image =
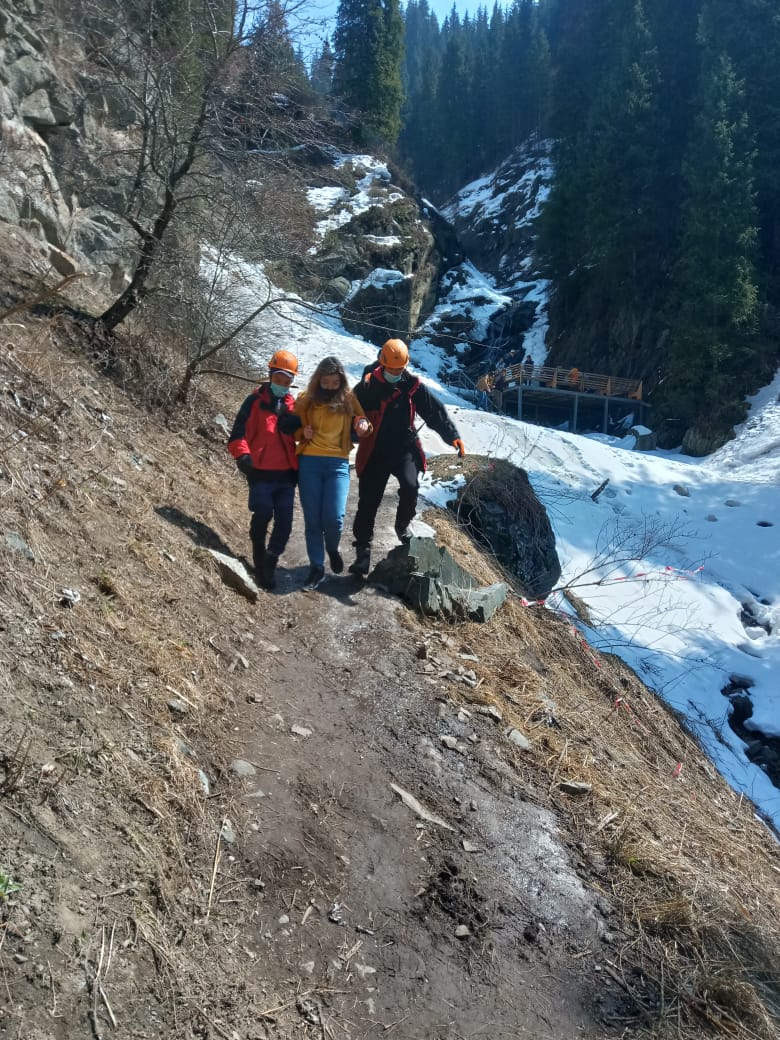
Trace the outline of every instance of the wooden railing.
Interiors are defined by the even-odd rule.
[[[589,393],[610,397],[618,397],[642,401],[642,380],[583,372],[573,369],[545,366],[535,366],[531,368],[522,364],[515,364],[492,372],[487,377],[487,388],[489,392],[498,389],[496,384],[502,374],[504,378],[504,385],[499,389],[506,391],[521,385],[530,388],[543,388],[563,390],[572,392]]]

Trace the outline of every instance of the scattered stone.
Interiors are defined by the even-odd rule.
[[[634,450],[645,451],[655,450],[657,446],[657,434],[646,427],[642,425],[635,425],[629,431],[629,435],[635,438]]]
[[[441,738],[441,743],[446,747],[450,749],[457,749],[458,743],[457,739],[453,736],[449,735],[443,735]]]
[[[225,817],[222,826],[220,834],[222,839],[228,844],[235,844],[236,836],[235,830],[229,818]]]
[[[331,907],[328,913],[328,920],[336,924],[343,924],[342,915],[342,908],[340,904],[336,902]]]
[[[465,939],[471,937],[472,933],[469,927],[465,924],[461,924],[456,927],[455,932],[455,937],[461,939]]]
[[[526,925],[523,931],[523,937],[527,942],[532,943],[537,941],[539,934],[539,925],[535,922],[531,921]]]
[[[170,698],[167,702],[167,706],[174,714],[183,715],[187,713],[188,707],[184,701],[178,698]]]
[[[464,708],[460,708],[458,712],[458,720],[461,722],[466,722],[471,718],[471,714],[468,710]]]
[[[177,739],[175,743],[176,749],[182,754],[194,760],[197,758],[197,757],[193,749],[183,740]]]
[[[267,653],[280,653],[282,648],[272,643],[263,641],[259,641],[258,645],[260,649]]]
[[[586,782],[568,781],[563,781],[559,783],[559,787],[563,792],[575,795],[581,795],[590,793],[592,789],[592,785]]]
[[[313,731],[312,729],[302,726],[296,724],[296,725],[291,726],[290,731],[292,734],[305,739],[312,735]]]
[[[474,843],[466,839],[462,839],[462,844],[463,850],[468,853],[476,853],[481,851],[480,847]]]
[[[355,968],[359,976],[363,979],[371,975],[376,974],[376,968],[369,965],[361,964],[356,964]]]
[[[727,499],[724,503],[725,506],[731,508],[736,508],[741,506],[743,504],[739,500]]]
[[[531,750],[531,743],[520,731],[515,728],[512,728],[507,731],[506,735],[509,741],[523,750]]]
[[[690,497],[690,491],[684,485],[678,484],[673,485],[673,491],[682,497]]]
[[[453,672],[449,671],[444,673],[443,677],[455,682],[467,685],[474,688],[478,682],[474,673],[462,671],[458,672]]]
[[[289,924],[290,920],[289,915],[283,913],[278,919],[278,924],[282,926]]]
[[[262,891],[265,887],[265,882],[260,878],[255,878],[252,883],[254,888]]]
[[[310,1025],[321,1026],[321,1018],[319,1008],[315,1001],[310,998],[302,997],[296,1001],[296,1009],[304,1020]]]
[[[421,818],[433,824],[440,826],[449,831],[453,831],[456,829],[426,808],[421,802],[408,792],[391,782],[390,786],[393,791],[398,794],[404,804],[414,812]]]
[[[35,556],[24,538],[18,532],[10,531],[5,533],[4,538],[6,545],[12,550],[20,554],[30,561],[35,563]]]
[[[197,776],[200,784],[206,796],[209,797],[211,793],[210,786],[210,782],[205,772],[201,769],[198,769]]]
[[[60,606],[71,608],[81,601],[81,594],[76,590],[66,587],[64,587],[59,590],[59,599],[58,601]]]
[[[235,759],[230,764],[230,770],[235,774],[242,777],[250,777],[256,775],[256,768],[248,761],[240,759]]]
[[[311,960],[301,964],[301,971],[305,974],[312,975],[315,969],[315,961]]]
[[[223,414],[220,413],[214,417],[214,422],[216,426],[222,430],[225,434],[229,436],[231,429],[228,420]]]
[[[234,558],[225,554],[212,549],[207,549],[217,564],[222,581],[225,585],[254,602],[259,598],[259,591],[243,564]]]
[[[285,728],[285,721],[283,716],[279,713],[274,713],[268,720],[269,723],[274,729],[281,730]]]
[[[495,706],[491,704],[480,706],[478,710],[480,714],[488,715],[499,722],[503,721],[503,713]]]

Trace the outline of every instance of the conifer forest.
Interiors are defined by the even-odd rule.
[[[771,0],[539,0],[523,0],[460,18],[454,6],[441,25],[425,0],[410,0],[401,10],[397,0],[341,0],[332,54],[327,46],[311,71],[323,91],[323,68],[332,71],[324,89],[362,113],[361,136],[373,133],[403,163],[424,195],[441,204],[470,180],[488,172],[531,137],[550,142],[556,176],[541,221],[539,248],[552,283],[549,344],[556,358],[644,377],[655,386],[654,403],[663,441],[675,442],[675,424],[694,420],[703,437],[741,420],[743,396],[763,383],[776,364],[780,286],[780,8]]]

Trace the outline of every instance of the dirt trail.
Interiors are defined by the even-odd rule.
[[[555,1038],[606,1036],[605,1026],[594,1019],[593,995],[580,972],[583,954],[600,946],[601,916],[571,866],[550,814],[523,800],[511,770],[496,752],[503,730],[491,716],[461,709],[448,698],[453,686],[437,674],[456,667],[461,653],[479,655],[479,647],[461,645],[457,628],[418,624],[404,607],[377,588],[349,577],[332,577],[314,594],[297,591],[306,568],[300,518],[274,594],[264,594],[256,637],[273,643],[259,701],[246,712],[245,756],[263,768],[247,785],[251,833],[244,850],[247,866],[264,884],[252,928],[258,963],[271,959],[289,982],[291,1006],[279,1015],[289,1021],[311,1012],[338,1036],[419,1038],[473,1036]],[[391,525],[394,496],[388,491],[378,527],[377,556],[394,544]],[[426,823],[406,806],[390,785],[406,790],[453,829]],[[435,674],[423,674],[420,652],[436,658]],[[443,747],[441,736],[456,737],[458,750]],[[297,992],[308,993],[306,1007],[292,1000]],[[306,737],[292,735],[292,725],[312,732]]]
[[[331,578],[313,594],[300,590],[307,568],[299,513],[277,590],[251,603],[222,584],[208,547],[240,556],[248,551],[246,494],[214,417],[236,406],[216,390],[174,428],[96,372],[83,356],[77,327],[63,346],[67,325],[30,321],[0,353],[0,932],[0,1040],[293,1040],[528,1038],[540,1040],[718,1036],[776,1038],[777,984],[766,970],[780,950],[777,845],[741,799],[719,778],[679,722],[619,661],[598,657],[565,619],[508,603],[485,625],[423,620],[380,589],[347,576]],[[437,540],[486,583],[496,579],[492,565],[445,515],[435,513]],[[393,488],[383,502],[375,556],[392,548]],[[529,751],[507,740],[510,724],[528,736]],[[474,670],[473,685],[456,682],[459,669]]]

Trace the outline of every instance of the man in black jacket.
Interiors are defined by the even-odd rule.
[[[390,476],[395,476],[399,484],[399,499],[395,521],[395,532],[402,542],[409,539],[408,528],[416,512],[420,473],[425,471],[425,456],[415,428],[415,421],[418,414],[443,440],[457,449],[460,457],[465,455],[464,443],[441,402],[407,368],[409,355],[407,346],[400,339],[390,339],[382,346],[377,365],[365,375],[353,390],[373,427],[373,434],[360,442],[356,462],[359,485],[358,505],[353,526],[356,559],[349,569],[351,573],[364,576],[368,573],[375,518]]]

